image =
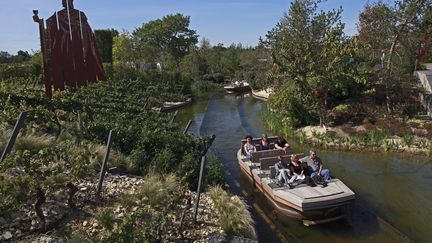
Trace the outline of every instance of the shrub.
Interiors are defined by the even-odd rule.
[[[208,164],[206,177],[207,185],[214,186],[218,185],[223,186],[224,186],[225,182],[225,171],[223,166],[220,162],[215,155],[211,155],[208,159]]]
[[[209,92],[213,91],[217,89],[217,85],[212,82],[204,80],[200,80],[194,82],[191,87],[192,93],[196,95],[200,95],[200,94]]]
[[[114,225],[115,219],[112,213],[110,208],[104,208],[106,209],[102,209],[96,216],[97,221],[105,228],[111,231]]]
[[[374,129],[370,131],[369,131],[368,135],[368,139],[371,145],[375,147],[379,147],[382,143],[382,141],[386,136],[385,132],[379,129]]]
[[[247,204],[243,201],[237,196],[230,197],[228,193],[221,188],[219,185],[210,189],[209,193],[214,203],[216,209],[219,216],[219,221],[220,225],[226,234],[239,236],[249,238],[256,238],[256,234],[254,226],[254,222],[252,218],[250,213],[247,208]]]
[[[168,148],[164,148],[157,153],[152,161],[152,166],[157,172],[162,173],[166,173],[171,172],[176,170],[177,165],[174,153]]]
[[[27,150],[37,152],[51,145],[54,141],[54,137],[47,135],[39,135],[39,136],[33,133],[32,133],[24,135],[20,135],[17,139],[14,145],[14,149],[17,150]]]
[[[158,239],[161,234],[165,231],[168,220],[165,214],[160,212],[153,213],[153,214],[146,209],[139,209],[138,211],[132,214],[126,218],[127,219],[105,239],[101,242],[159,242]]]
[[[124,193],[119,196],[119,201],[121,205],[125,208],[130,208],[135,205],[134,197],[136,196],[130,194]]]
[[[40,77],[41,73],[41,65],[37,63],[38,64],[26,63],[16,63],[14,64],[0,64],[0,80],[5,80],[17,78],[25,78],[36,77]]]
[[[178,174],[183,177],[184,177],[184,179],[188,184],[190,190],[195,191],[197,190],[199,177],[200,167],[200,162],[198,158],[192,154],[188,153],[183,156],[181,164],[179,170]]]
[[[145,181],[140,187],[137,194],[140,198],[144,200],[152,207],[168,205],[179,199],[179,195],[182,195],[183,189],[177,177],[171,174],[168,175],[164,178],[154,173],[150,173],[145,179]]]
[[[411,134],[407,134],[403,135],[402,139],[404,143],[407,147],[411,147],[412,146],[414,142],[415,136]]]
[[[285,127],[292,127],[296,128],[303,125],[316,124],[319,122],[319,116],[316,112],[312,110],[307,106],[307,102],[304,97],[298,94],[298,91],[295,86],[291,85],[287,85],[280,90],[280,92],[277,92],[271,95],[269,99],[268,104],[270,104],[272,109],[276,110],[279,116],[284,119]]]

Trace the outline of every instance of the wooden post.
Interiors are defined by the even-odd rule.
[[[94,118],[93,120],[93,113],[89,106],[89,102],[90,103],[88,96],[85,100],[84,109],[87,114],[90,121],[93,122]]]
[[[77,112],[78,122],[78,126],[80,133],[80,141],[82,141],[84,137],[84,126],[82,118],[81,113],[80,111]]]
[[[106,169],[107,164],[109,157],[111,147],[112,143],[113,136],[112,135],[112,130],[110,130],[106,148],[106,150],[100,173],[99,181],[98,184],[97,188],[96,197],[98,199],[100,198],[100,194],[102,187]]]
[[[8,153],[10,153],[15,142],[18,134],[21,128],[23,127],[26,116],[28,111],[25,111],[21,112],[18,119],[16,123],[13,131],[11,137],[10,137],[6,146],[4,150],[0,159],[0,163],[3,162]]]
[[[215,135],[212,135],[208,145],[204,151],[202,151],[201,158],[201,163],[199,179],[197,193],[194,209],[193,219],[193,223],[195,223],[197,217],[199,204],[201,191],[202,181],[204,176],[204,172],[206,156],[208,149],[210,148],[216,137]]]
[[[199,181],[198,186],[196,199],[194,207],[193,222],[194,223],[196,223],[196,219],[197,217],[199,204],[200,198],[201,188],[204,171],[205,162],[206,158],[205,154],[204,156],[201,157],[201,165],[200,170]]]
[[[178,113],[178,111],[174,111],[176,112],[174,113],[172,119],[171,118],[170,123],[171,125],[174,121]]]
[[[188,124],[187,125],[184,130],[184,133],[182,134],[186,134],[188,131],[191,125],[192,121],[193,120],[189,120]]]

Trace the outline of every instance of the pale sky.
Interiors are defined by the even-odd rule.
[[[132,31],[146,22],[162,17],[167,14],[180,13],[191,17],[191,23],[190,28],[197,30],[198,36],[208,38],[212,44],[222,43],[227,46],[233,43],[240,43],[246,46],[255,46],[260,36],[264,37],[267,32],[272,29],[289,8],[291,0],[271,0],[155,0],[74,0],[75,8],[85,12],[93,29],[100,29],[113,28],[119,30],[127,30]],[[46,19],[56,11],[62,9],[61,0],[0,0],[0,51],[6,51],[14,55],[18,50],[39,50],[39,34],[37,24],[32,21],[32,9],[38,9],[40,17]],[[326,10],[342,6],[343,10],[342,21],[346,24],[345,33],[352,35],[357,32],[356,25],[359,14],[368,0],[327,0],[327,2],[320,4],[321,8]]]

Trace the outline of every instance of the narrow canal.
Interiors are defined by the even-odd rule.
[[[319,155],[330,170],[332,174],[338,177],[356,193],[357,199],[350,211],[346,220],[318,226],[306,227],[300,222],[279,217],[265,199],[254,188],[241,172],[236,161],[236,152],[239,148],[241,139],[248,133],[256,137],[265,132],[272,134],[264,128],[261,117],[261,111],[263,103],[247,95],[238,96],[221,93],[217,93],[207,99],[203,99],[196,101],[189,107],[179,111],[177,120],[185,124],[190,119],[194,120],[190,131],[196,135],[207,135],[216,134],[216,139],[212,149],[223,164],[227,172],[227,181],[233,192],[247,199],[256,222],[256,228],[260,242],[281,242],[285,241],[304,242],[318,241],[323,242],[402,242],[412,240],[419,242],[429,242],[432,235],[430,224],[432,220],[432,164],[430,159],[423,157],[389,153],[385,153],[334,151],[319,149]],[[309,148],[301,145],[295,140],[287,138],[295,151],[306,153]]]

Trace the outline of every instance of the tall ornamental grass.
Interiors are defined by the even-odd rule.
[[[219,221],[220,225],[226,234],[230,235],[234,235],[247,238],[256,239],[256,234],[254,226],[254,222],[249,211],[246,203],[237,196],[231,196],[219,186],[216,186],[211,188],[209,192],[210,196],[214,203],[217,213],[219,216]]]

